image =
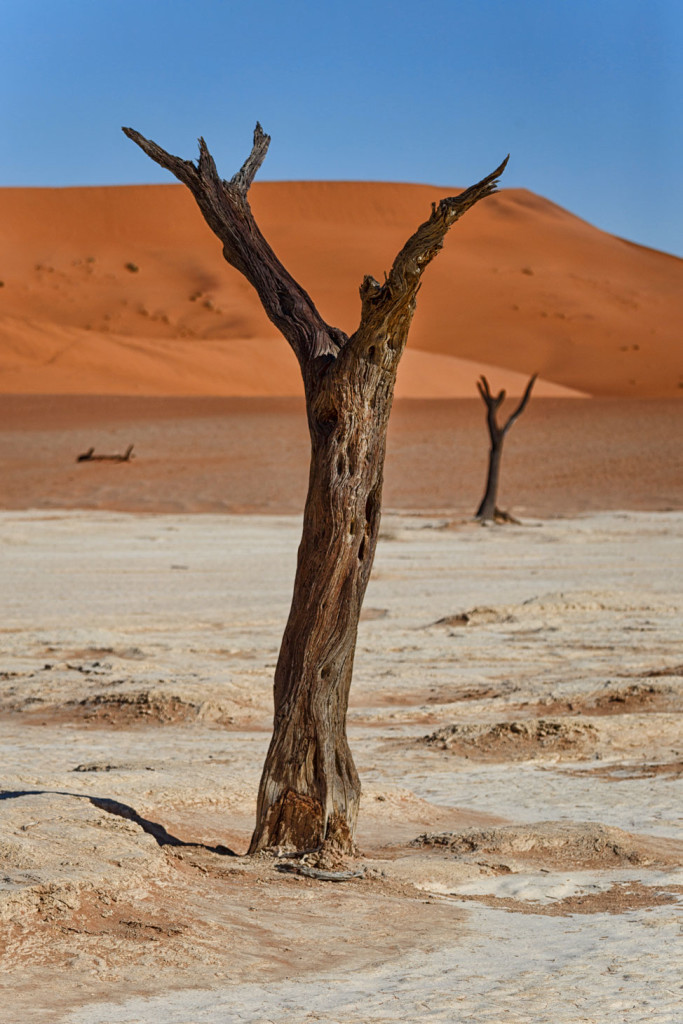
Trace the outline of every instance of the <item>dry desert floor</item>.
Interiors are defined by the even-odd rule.
[[[100,510],[8,509],[0,514],[3,608],[0,637],[2,938],[2,1021],[8,1024],[275,1024],[413,1022],[669,1024],[683,1019],[681,972],[683,877],[682,611],[683,513],[674,511],[587,512],[567,518],[525,518],[523,525],[483,528],[460,514],[387,513],[361,625],[349,716],[349,737],[364,787],[358,838],[365,876],[335,884],[280,872],[276,859],[246,859],[259,774],[269,737],[273,667],[288,607],[300,526],[299,515],[158,514]]]

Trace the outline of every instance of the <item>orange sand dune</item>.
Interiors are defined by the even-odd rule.
[[[156,395],[292,395],[300,393],[298,369],[289,349],[265,316],[251,287],[223,261],[219,245],[182,185],[51,189],[0,189],[0,391],[7,393],[94,393]],[[439,258],[427,272],[398,386],[398,396],[428,398],[474,395],[477,375],[487,372],[493,385],[519,395],[529,373],[539,371],[538,396],[561,397],[576,393],[638,397],[680,395],[683,381],[679,328],[683,304],[683,261],[608,236],[544,199],[522,190],[507,190],[479,205],[454,227]],[[294,182],[255,184],[251,202],[262,229],[286,266],[311,294],[325,319],[351,333],[359,317],[358,285],[366,272],[380,279],[406,238],[429,213],[432,201],[457,189],[395,184]]]

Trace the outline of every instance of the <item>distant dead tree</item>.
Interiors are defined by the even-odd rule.
[[[490,438],[490,444],[487,481],[484,495],[475,516],[482,521],[517,522],[510,514],[497,508],[497,496],[504,439],[513,424],[523,412],[529,399],[538,374],[534,374],[529,381],[519,405],[510,416],[504,426],[498,426],[497,413],[506,396],[505,390],[501,390],[496,397],[492,395],[487,379],[483,374],[477,384],[478,390],[487,407],[487,421]]]
[[[222,180],[204,140],[200,138],[198,164],[173,156],[129,127],[122,130],[154,161],[171,172],[190,189],[208,225],[223,243],[223,257],[255,287],[267,315],[294,350],[303,376],[311,450],[309,484],[291,608],[280,650],[274,681],[274,728],[261,779],[251,853],[281,845],[299,850],[317,848],[327,841],[343,851],[352,851],[361,785],[346,740],[346,717],[359,617],[378,538],[387,429],[399,361],[405,347],[423,271],[441,249],[448,229],[476,202],[493,193],[507,160],[488,176],[459,195],[433,204],[431,215],[404,244],[383,284],[367,275],[360,286],[361,314],[359,326],[351,336],[324,322],[310,297],[285,269],[258,229],[246,196],[271,141],[257,123],[250,155],[230,181]]]

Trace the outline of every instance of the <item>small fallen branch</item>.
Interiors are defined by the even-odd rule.
[[[329,871],[312,867],[299,863],[279,863],[275,865],[277,870],[284,873],[294,874],[324,881],[340,882],[357,878],[361,878],[365,877],[365,869],[349,871]]]
[[[95,454],[95,449],[93,446],[85,452],[77,456],[76,462],[104,461],[123,462],[128,462],[132,460],[133,445],[131,444],[123,454],[114,454],[110,455],[106,454]]]

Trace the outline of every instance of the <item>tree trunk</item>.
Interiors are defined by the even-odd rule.
[[[503,436],[492,440],[489,455],[487,479],[484,496],[476,512],[476,518],[484,520],[494,520],[497,510],[497,499],[503,444]]]
[[[168,169],[190,188],[208,224],[222,241],[225,258],[253,284],[271,321],[279,328],[299,359],[304,383],[311,448],[309,484],[291,608],[276,669],[274,688],[274,729],[259,788],[256,824],[249,853],[279,846],[308,850],[330,841],[342,851],[352,851],[360,794],[360,783],[346,738],[346,717],[360,611],[372,567],[379,529],[386,436],[398,364],[406,343],[423,270],[439,251],[451,225],[480,199],[492,193],[507,161],[476,185],[457,196],[440,201],[397,256],[383,286],[369,276],[361,284],[361,321],[351,337],[323,321],[309,296],[286,271],[260,233],[247,202],[247,192],[271,141],[257,124],[252,152],[239,172],[229,182],[221,179],[202,139],[198,165],[174,157],[130,128],[123,131],[160,165]]]
[[[249,852],[276,845],[310,849],[331,838],[343,849],[351,849],[360,795],[360,784],[346,738],[346,716],[360,611],[371,572],[379,530],[386,438],[395,380],[390,364],[399,357],[387,348],[383,362],[381,345],[375,345],[369,362],[364,360],[357,373],[336,379],[307,400],[311,447],[310,479],[292,603],[276,669],[274,733],[264,767],[258,799],[257,822]]]

